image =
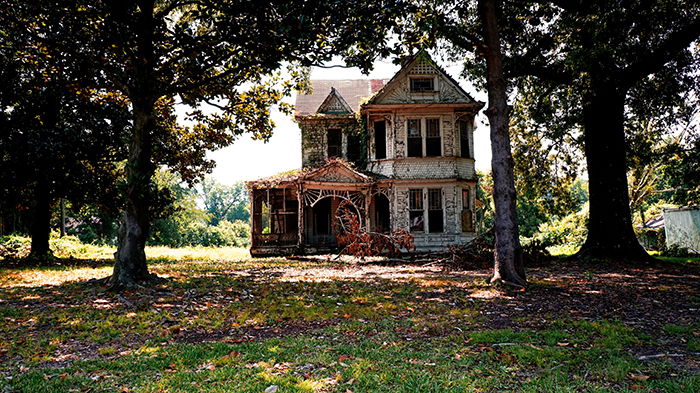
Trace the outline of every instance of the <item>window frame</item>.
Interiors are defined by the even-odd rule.
[[[330,158],[334,157],[343,159],[345,158],[343,148],[343,144],[344,134],[342,129],[338,128],[326,128],[326,158],[330,159]],[[330,149],[331,146],[330,141],[330,135],[333,130],[333,132],[337,131],[339,135],[338,155],[330,155]]]
[[[436,86],[436,80],[435,76],[430,76],[417,75],[413,76],[409,76],[409,91],[412,93],[433,93],[437,91]],[[415,89],[415,81],[430,81],[430,85],[429,88],[423,88]]]
[[[445,233],[446,224],[445,203],[445,190],[441,187],[437,188],[431,187],[422,187],[418,188],[408,188],[408,228],[411,233],[419,233],[432,234]],[[431,229],[431,221],[430,217],[436,215],[430,213],[440,211],[439,220],[439,230]],[[430,193],[437,193],[439,208],[434,208],[430,205],[431,199]],[[422,229],[414,229],[413,223],[414,217],[419,217],[422,221]],[[415,198],[413,194],[420,191],[420,208],[414,205]]]
[[[413,158],[417,158],[424,157],[425,151],[424,140],[423,123],[422,118],[408,118],[406,121],[406,157]],[[420,155],[411,155],[410,150],[412,139],[415,144],[415,140],[420,140]],[[418,136],[411,136],[410,130],[410,126],[413,121],[417,126],[418,132]]]
[[[380,120],[374,120],[373,123],[374,149],[374,159],[377,160],[384,159],[388,158],[388,151],[387,146],[388,148],[387,133],[386,127],[387,121],[384,119]],[[377,129],[376,124],[378,123],[384,123],[384,134],[383,143],[384,141],[383,150],[384,154],[383,157],[379,157],[377,153],[378,151],[377,146],[378,146],[377,142],[378,140],[376,132]]]
[[[427,218],[428,233],[444,233],[445,229],[445,225],[444,200],[443,202],[444,194],[442,188],[427,188],[428,202],[426,211],[427,209],[428,220]],[[438,222],[440,223],[439,230],[433,229],[434,227],[433,221],[434,213],[439,211],[440,213]],[[439,203],[439,207],[434,208],[431,203],[431,198],[434,202],[434,195],[437,194],[437,199],[436,199]],[[437,226],[435,224],[435,229]]]
[[[462,158],[473,158],[471,151],[471,139],[470,126],[469,122],[465,119],[459,119],[457,122],[457,128],[459,135],[459,142],[460,146],[459,157]],[[466,150],[463,142],[467,141],[466,142]],[[462,126],[462,125],[464,125],[464,130]]]
[[[444,155],[443,148],[442,127],[441,124],[441,117],[429,117],[424,119],[426,132],[425,133],[425,142],[424,157],[441,157]],[[439,147],[439,151],[437,155],[429,154],[429,143],[431,139],[433,140],[437,139]],[[429,125],[433,120],[437,126],[437,136],[429,136],[430,129]]]
[[[409,215],[408,226],[410,232],[421,232],[425,233],[426,231],[425,202],[424,204],[425,193],[423,188],[412,188],[408,190],[408,207]],[[420,219],[420,229],[414,229],[414,217]],[[420,207],[414,205],[415,200],[420,203]],[[417,199],[413,196],[418,192],[419,196]]]

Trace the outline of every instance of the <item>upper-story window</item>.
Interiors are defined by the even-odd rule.
[[[426,156],[442,156],[442,147],[440,129],[440,119],[426,119]]]
[[[435,82],[434,78],[430,77],[411,77],[410,80],[410,88],[411,92],[431,92],[435,91]]]
[[[442,155],[442,144],[440,124],[440,118],[430,118],[426,119],[407,119],[407,157],[436,157]]]
[[[407,157],[423,157],[423,141],[421,129],[421,119],[409,119],[407,125]]]
[[[382,159],[386,158],[386,121],[375,121],[374,124],[375,150],[375,159]]]
[[[342,157],[342,131],[339,129],[327,129],[327,158],[338,157]]]
[[[460,157],[465,158],[471,158],[470,146],[469,137],[469,123],[465,120],[459,120],[458,125],[459,130],[460,146]]]

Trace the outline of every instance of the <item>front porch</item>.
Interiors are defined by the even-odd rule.
[[[332,161],[323,167],[307,173],[302,172],[276,181],[270,178],[248,183],[251,201],[251,256],[291,255],[297,253],[313,253],[334,251],[337,247],[336,237],[340,229],[337,218],[338,208],[342,201],[347,201],[358,218],[362,227],[377,231],[388,231],[390,227],[388,188],[378,186],[375,180],[354,170],[341,161]]]

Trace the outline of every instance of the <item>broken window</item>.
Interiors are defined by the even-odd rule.
[[[340,129],[327,129],[327,158],[338,157],[342,157],[342,133]]]
[[[385,121],[375,121],[374,124],[375,148],[375,159],[382,159],[386,158],[386,125]]]
[[[407,126],[408,137],[407,146],[407,157],[423,157],[423,146],[421,128],[421,119],[409,119]]]
[[[465,120],[459,120],[458,125],[460,136],[460,157],[465,158],[471,158],[470,150],[469,135],[469,123]]]
[[[442,148],[441,144],[440,125],[440,119],[426,119],[426,156],[441,156],[441,152]]]
[[[423,198],[423,189],[409,189],[409,226],[411,231],[424,231],[424,221]]]
[[[428,189],[428,227],[430,233],[438,233],[443,232],[444,228],[443,218],[442,197],[442,189]]]
[[[410,87],[412,92],[430,92],[434,91],[434,78],[429,77],[427,78],[410,78]]]

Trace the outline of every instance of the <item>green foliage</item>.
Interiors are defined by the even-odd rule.
[[[250,231],[248,221],[243,221],[239,219],[227,220],[247,211],[248,200],[242,182],[232,187],[223,186],[212,179],[208,179],[202,184],[203,194],[199,195],[194,189],[185,186],[176,175],[164,170],[156,173],[155,180],[159,190],[158,194],[164,196],[160,199],[166,204],[155,208],[161,212],[161,217],[155,220],[151,228],[151,236],[148,244],[174,247],[191,246],[233,246],[240,247],[249,245]],[[203,210],[198,206],[197,201],[201,196],[208,210]]]
[[[222,184],[212,177],[204,179],[201,185],[201,193],[200,197],[206,211],[210,216],[210,224],[216,226],[221,221],[238,221],[249,222],[250,218],[248,190],[244,182],[238,182],[230,186]]]
[[[567,246],[574,249],[578,248],[584,243],[587,233],[586,224],[588,217],[588,205],[586,204],[581,210],[576,212],[540,225],[538,229],[538,233],[534,236],[534,240],[545,246]]]
[[[24,257],[28,255],[30,251],[31,239],[18,235],[9,235],[0,237],[0,258],[11,259],[15,259]]]

